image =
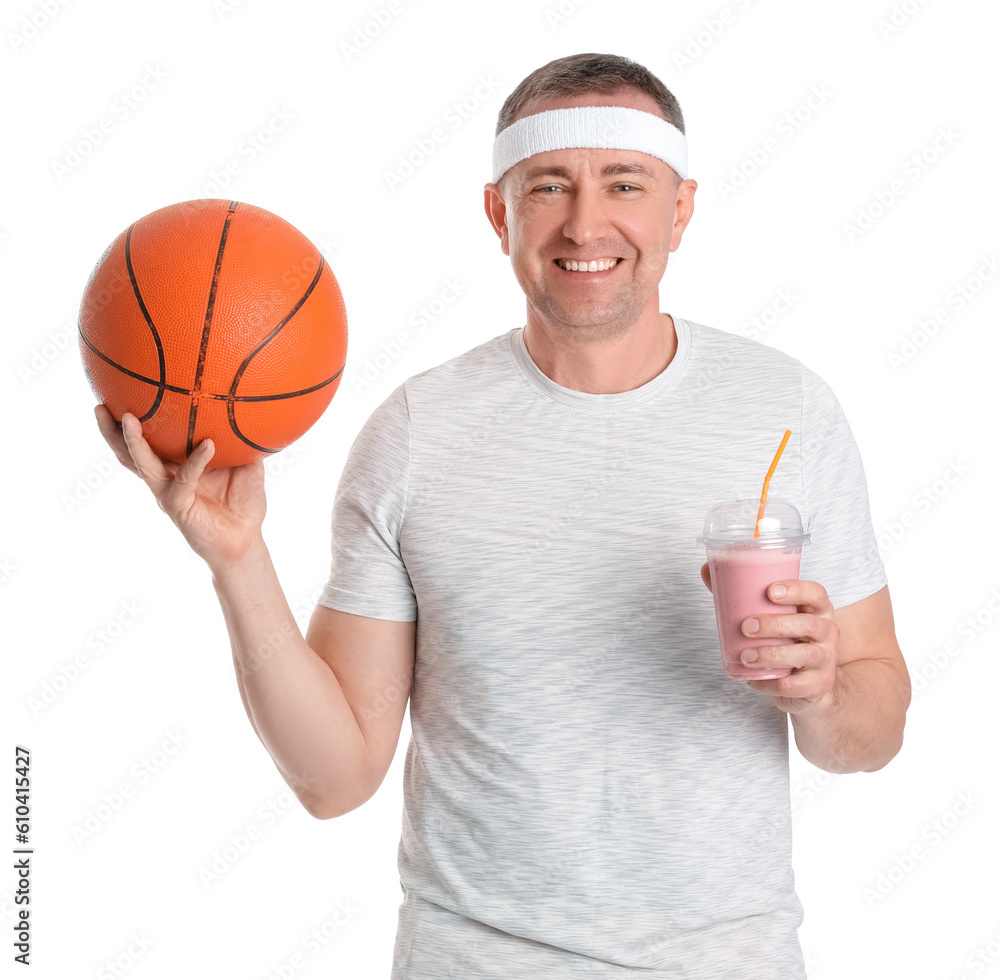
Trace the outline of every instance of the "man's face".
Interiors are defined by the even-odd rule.
[[[658,286],[666,267],[669,252],[677,248],[693,208],[694,181],[685,180],[676,188],[674,171],[659,159],[637,151],[582,149],[552,150],[529,157],[506,172],[501,193],[494,183],[486,186],[486,208],[528,301],[529,315],[578,340],[608,339],[626,334],[643,313],[658,316]],[[661,115],[654,101],[643,93],[627,89],[613,95],[589,94],[531,104],[522,115],[553,109],[590,105],[620,105]],[[580,271],[595,262],[605,264],[604,271]]]

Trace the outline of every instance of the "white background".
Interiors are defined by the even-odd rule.
[[[373,800],[336,821],[313,820],[292,796],[247,721],[235,682],[228,637],[208,572],[136,478],[108,460],[77,349],[75,315],[90,268],[128,223],[159,207],[195,197],[233,197],[277,212],[323,248],[343,290],[351,323],[348,370],[330,409],[297,445],[269,461],[265,537],[296,618],[304,629],[328,571],[330,506],[348,447],[367,416],[402,380],[524,322],[524,301],[481,206],[498,108],[522,76],[554,57],[589,50],[624,54],[654,70],[681,101],[698,192],[693,220],[661,286],[661,310],[734,332],[750,333],[752,317],[767,317],[758,338],[813,367],[838,393],[862,451],[902,647],[915,687],[903,751],[881,772],[828,776],[791,751],[796,887],[807,911],[800,935],[813,979],[1000,977],[1000,932],[996,694],[998,688],[995,454],[997,323],[997,9],[986,0],[700,3],[510,0],[498,5],[441,0],[401,0],[378,24],[380,2],[66,2],[50,17],[41,1],[3,5],[0,68],[4,131],[0,255],[4,443],[0,602],[4,626],[4,751],[32,750],[33,975],[110,977],[109,960],[131,977],[223,976],[262,980],[300,955],[294,977],[388,978],[400,893],[396,864],[407,717],[393,767]],[[455,278],[466,291],[366,387],[351,381]],[[447,131],[434,153],[391,189],[386,177],[437,126]],[[13,872],[0,876],[3,958],[11,957]],[[220,193],[210,183],[233,160],[240,171]],[[941,308],[949,315],[933,338],[919,328]],[[88,666],[70,681],[61,670],[83,653]],[[87,134],[106,116],[114,125],[96,145]],[[293,117],[281,132],[266,132],[277,109]],[[779,316],[771,309],[784,289],[795,299]],[[741,167],[750,174],[734,192],[723,187]]]

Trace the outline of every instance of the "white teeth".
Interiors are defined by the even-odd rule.
[[[610,259],[593,260],[589,262],[579,262],[572,260],[558,259],[557,261],[561,268],[571,271],[593,272],[598,271],[603,271],[613,268],[618,262],[618,258],[608,258]]]

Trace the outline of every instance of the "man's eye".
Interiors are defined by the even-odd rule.
[[[558,185],[546,185],[535,189],[541,191],[558,190],[560,189]]]
[[[617,187],[629,191],[640,190],[637,186],[629,184],[621,184]]]

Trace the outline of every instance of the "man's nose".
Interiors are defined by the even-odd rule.
[[[608,236],[609,228],[609,218],[598,187],[578,186],[570,198],[567,219],[563,227],[563,233],[569,239],[581,244],[593,240],[597,240]]]

